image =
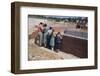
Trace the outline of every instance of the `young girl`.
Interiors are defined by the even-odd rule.
[[[55,38],[55,49],[57,53],[61,48],[62,38],[62,36],[60,32],[59,32],[58,32]]]
[[[54,29],[51,35],[50,44],[51,49],[54,50],[55,44],[55,36]]]

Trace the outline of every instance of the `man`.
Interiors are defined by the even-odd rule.
[[[47,24],[44,24],[43,28],[44,26],[43,31],[43,44],[45,48],[47,44],[47,39],[48,29]]]
[[[39,46],[42,46],[43,41],[42,43],[43,37],[43,32],[42,34],[43,30],[43,23],[41,21],[39,24],[38,30],[39,42]]]
[[[50,46],[51,35],[53,31],[52,27],[50,27],[47,32],[47,43],[46,47],[49,49],[51,49]]]

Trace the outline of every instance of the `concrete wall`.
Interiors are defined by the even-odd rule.
[[[88,40],[79,38],[77,38],[69,36],[63,36],[62,47],[61,45],[61,50],[67,53],[70,53],[81,58],[87,58],[88,56]]]

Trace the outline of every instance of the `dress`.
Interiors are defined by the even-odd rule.
[[[51,36],[50,42],[50,46],[53,47],[55,46],[55,37],[53,36]]]
[[[55,49],[61,49],[62,38],[60,36],[56,36],[55,43]]]

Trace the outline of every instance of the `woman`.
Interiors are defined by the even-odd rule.
[[[53,29],[51,36],[50,43],[50,47],[53,51],[54,50],[55,44],[55,34]]]

